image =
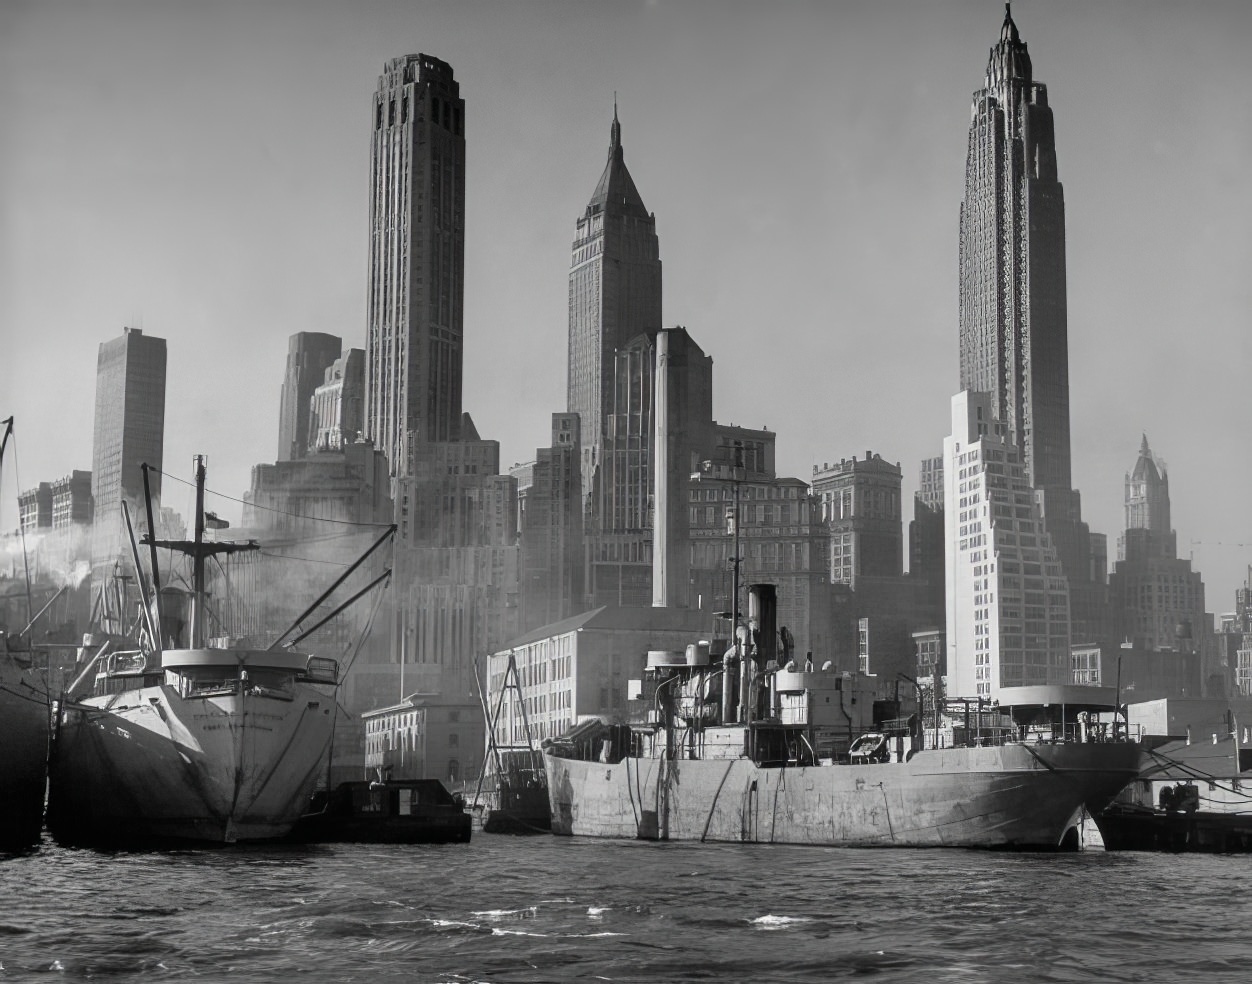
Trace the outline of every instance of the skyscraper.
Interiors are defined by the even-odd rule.
[[[1053,118],[1045,85],[1033,79],[1031,58],[1007,7],[998,42],[990,51],[983,87],[973,94],[968,140],[964,199],[960,211],[959,267],[960,389],[989,393],[991,415],[1006,428],[1005,438],[1018,448],[1027,483],[1032,486],[1063,570],[1070,583],[1075,641],[1094,641],[1104,637],[1107,627],[1107,574],[1105,561],[1081,515],[1081,496],[1072,486],[1070,437],[1064,195],[1057,171]]]
[[[830,582],[856,586],[859,579],[866,577],[892,578],[902,575],[901,492],[901,468],[868,451],[861,462],[856,457],[814,468],[811,489],[822,505],[822,516],[830,533]]]
[[[366,358],[365,434],[387,455],[393,475],[402,475],[409,459],[409,442],[452,441],[459,437],[462,398],[465,170],[464,105],[450,65],[420,53],[388,61],[373,99],[370,202],[370,248]]]
[[[607,163],[583,215],[577,220],[569,282],[567,409],[579,414],[582,443],[582,491],[588,502],[590,529],[603,525],[594,513],[608,422],[614,411],[615,352],[642,333],[661,328],[661,264],[654,215],[648,212],[624,163],[621,130],[615,106]]]
[[[1053,119],[1045,84],[1033,80],[1031,59],[1007,8],[999,42],[990,52],[984,86],[973,95],[966,167],[965,194],[960,213],[960,389],[990,393],[992,414],[1008,427],[1007,437],[1020,448],[1028,482],[1036,488],[1071,489],[1064,196],[1057,174]]]
[[[945,600],[949,693],[953,696],[997,699],[1002,687],[1066,683],[1069,678],[1069,591],[1014,442],[1008,439],[1008,427],[992,415],[990,395],[965,391],[952,398],[952,430],[944,445],[946,552]]]
[[[122,336],[100,344],[98,355],[91,484],[96,533],[92,559],[107,563],[121,551],[123,527],[120,505],[126,499],[137,527],[143,519],[137,509],[144,500],[143,462],[151,466],[150,483],[153,500],[160,499],[167,359],[166,340],[144,335],[139,329],[125,328]]]
[[[310,401],[316,389],[324,382],[326,369],[341,355],[342,342],[339,337],[319,332],[299,332],[290,336],[286,367],[280,401],[279,439],[277,461],[289,461],[305,457],[317,433],[310,434]]]
[[[1109,582],[1113,628],[1119,641],[1147,651],[1202,652],[1211,622],[1205,615],[1205,591],[1200,572],[1192,570],[1190,560],[1177,557],[1176,534],[1170,525],[1169,477],[1162,462],[1152,453],[1145,434],[1134,469],[1125,476],[1125,530],[1118,542],[1118,559]]]

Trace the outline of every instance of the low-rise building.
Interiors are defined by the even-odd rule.
[[[449,783],[458,783],[477,776],[485,755],[484,722],[481,706],[475,702],[433,694],[411,694],[396,704],[367,711],[360,715],[365,733],[365,770],[368,777],[385,774],[394,779],[439,779]]]
[[[519,637],[489,657],[487,673],[488,705],[494,709],[504,697],[495,740],[505,744],[525,743],[527,737],[519,697],[525,704],[525,718],[534,742],[561,734],[578,721],[595,718],[624,722],[627,714],[628,680],[641,678],[649,650],[680,650],[701,639],[711,639],[714,621],[707,612],[673,608],[605,606],[588,611]],[[510,654],[516,662],[520,692],[505,686]]]

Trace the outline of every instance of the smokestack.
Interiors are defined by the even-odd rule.
[[[654,377],[654,392],[653,421],[654,425],[652,474],[653,496],[653,607],[667,607],[669,603],[668,585],[670,539],[669,535],[670,457],[669,439],[670,425],[669,390],[669,332],[662,328],[656,335],[656,359]]]

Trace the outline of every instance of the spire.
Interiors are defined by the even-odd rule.
[[[641,217],[648,217],[648,213],[625,164],[621,136],[621,126],[618,118],[616,92],[615,94],[613,119],[610,130],[610,142],[607,162],[588,206],[588,212],[609,211]]]
[[[1016,26],[1011,14],[1011,3],[1006,2],[1005,18],[1002,26],[1001,35],[1001,43],[1016,43],[1020,42],[1020,37]]]
[[[610,133],[609,161],[612,162],[615,157],[620,157],[622,153],[621,142],[621,129],[618,117],[616,92],[614,92],[614,113]]]
[[[991,51],[987,68],[986,88],[993,88],[1013,78],[1029,83],[1032,76],[1032,68],[1026,45],[1021,39],[1016,25],[1011,14],[1011,5],[1006,2],[1006,9],[998,43]]]
[[[1137,462],[1132,474],[1132,480],[1140,481],[1161,482],[1162,474],[1155,457],[1151,452],[1145,432],[1142,439]]]

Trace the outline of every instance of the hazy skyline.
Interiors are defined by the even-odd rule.
[[[603,168],[616,91],[627,165],[656,221],[664,272],[664,321],[683,325],[713,360],[717,419],[778,432],[778,472],[809,480],[814,465],[871,450],[901,464],[910,499],[921,458],[940,454],[957,377],[957,235],[970,104],[1003,19],[1002,2],[751,4],[705,3],[8,3],[0,7],[3,241],[0,265],[4,416],[15,415],[22,488],[90,467],[96,350],[128,324],[168,340],[165,471],[187,479],[193,453],[208,453],[210,487],[241,499],[253,464],[273,462],[288,336],[297,331],[327,331],[364,348],[371,94],[387,58],[422,51],[451,63],[466,102],[467,200],[464,403],[483,437],[501,441],[503,462],[526,461],[548,440],[550,412],[564,410],[567,279],[574,226]],[[1252,34],[1252,9],[1241,3],[1049,3],[1016,2],[1013,15],[1055,112],[1058,168],[1066,199],[1073,480],[1092,530],[1108,535],[1111,565],[1122,526],[1123,475],[1134,466],[1142,433],[1170,466],[1173,528],[1205,579],[1209,611],[1229,611],[1252,554],[1246,495],[1252,476],[1247,433],[1252,193],[1243,174],[1252,146],[1244,100],[1252,74],[1243,46]],[[0,522],[16,526],[16,477],[7,459]],[[190,517],[190,498],[170,482],[164,502]],[[238,505],[210,504],[237,521]]]

